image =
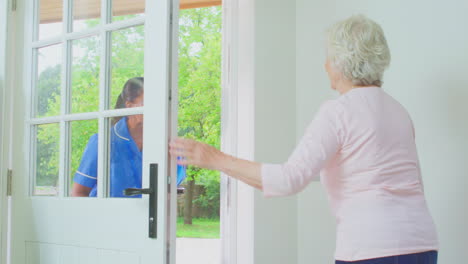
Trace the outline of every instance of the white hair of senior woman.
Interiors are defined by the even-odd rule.
[[[381,86],[383,82],[383,74],[385,70],[389,65],[391,56],[382,28],[377,23],[362,15],[356,15],[335,24],[328,30],[328,41],[327,46],[328,54],[328,58],[335,69],[342,73],[345,78],[352,82],[353,85],[368,86],[372,85]]]

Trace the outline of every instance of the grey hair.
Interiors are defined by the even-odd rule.
[[[391,56],[383,30],[377,23],[362,15],[356,15],[339,22],[330,27],[328,31],[328,44],[327,42],[328,57],[333,67],[343,74],[345,78],[352,82],[353,85],[368,86],[372,85],[381,86],[383,82],[383,73],[390,63]]]

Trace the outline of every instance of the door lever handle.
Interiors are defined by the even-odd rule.
[[[141,189],[137,188],[129,188],[125,189],[124,192],[123,192],[125,196],[132,196],[144,194],[153,194],[154,192],[154,190],[150,188]]]
[[[143,194],[149,194],[149,200],[148,198],[149,206],[149,210],[148,219],[149,235],[148,233],[149,238],[157,238],[157,215],[158,207],[157,209],[158,203],[157,199],[158,189],[158,164],[154,163],[150,165],[150,173],[149,177],[150,183],[150,188],[138,189],[140,188],[128,188],[123,191],[125,196],[131,196]]]

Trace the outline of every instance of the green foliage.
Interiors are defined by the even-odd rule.
[[[59,128],[58,124],[48,124],[39,126],[36,129],[37,139],[36,150],[37,154],[36,159],[36,172],[37,176],[36,181],[37,186],[57,186],[59,167],[58,169],[59,153]],[[58,115],[60,112],[61,67],[62,66],[56,65],[45,69],[38,78],[37,89],[37,115],[40,117]]]
[[[112,44],[111,59],[111,94],[110,107],[113,108],[121,91],[122,91],[123,86],[127,80],[136,77],[144,77],[144,26],[138,26],[113,32],[111,40]]]
[[[102,44],[98,36],[73,41],[73,57],[71,73],[71,113],[79,113],[99,111],[100,57],[100,48]],[[144,30],[143,25],[118,31],[112,33],[111,68],[111,97],[110,108],[113,108],[125,82],[130,78],[144,76]],[[59,135],[58,125],[55,130],[38,128],[37,137],[37,186],[55,186],[58,176],[59,160],[58,143]],[[61,84],[61,65],[46,68],[38,77],[38,115],[43,116],[55,116],[60,114],[61,100],[60,94]],[[98,120],[87,120],[85,121],[74,121],[69,124],[71,133],[70,178],[70,184],[79,165],[85,148],[90,137],[98,131]],[[98,20],[87,20],[88,27],[92,27]]]
[[[180,11],[179,46],[179,112],[178,116],[179,130],[179,136],[195,139],[219,148],[220,144],[221,82],[221,29],[222,15],[220,6],[211,8],[189,9]],[[195,202],[211,210],[213,216],[219,216],[219,172],[189,167],[187,170],[188,180],[194,179],[197,183],[206,186],[206,193],[201,195]]]
[[[71,84],[71,113],[79,113],[95,111],[99,111],[99,99],[100,65],[100,41],[99,37],[92,37],[73,41],[73,46],[72,50],[73,56],[71,75],[72,80]]]
[[[58,166],[59,160],[59,126],[56,122],[56,124],[51,124],[41,125],[36,128],[37,138],[38,138],[36,148],[37,149],[36,166],[37,175],[36,182],[36,186],[56,186],[58,182],[58,174],[59,170]]]
[[[180,14],[179,71],[179,135],[200,140],[219,148],[220,140],[221,49],[221,7],[182,10]],[[100,46],[103,44],[97,36],[74,41],[71,89],[71,113],[96,112],[99,108],[100,56]],[[144,26],[139,26],[116,31],[111,34],[111,54],[110,109],[114,106],[124,84],[128,79],[144,75]],[[53,128],[38,130],[37,138],[38,164],[38,186],[52,186],[56,185],[59,163],[59,126],[54,124]],[[61,65],[45,69],[40,75],[38,82],[38,110],[41,116],[60,115]],[[71,146],[70,183],[80,163],[82,154],[90,137],[98,131],[98,120],[88,120],[86,121],[75,121],[69,124],[71,133],[70,142]],[[205,185],[206,193],[200,196],[195,202],[213,211],[213,217],[219,216],[219,172],[188,168],[187,174],[199,184]],[[87,20],[88,27],[95,25],[98,20]],[[117,20],[124,19],[120,16]]]
[[[56,115],[60,113],[60,101],[61,79],[61,65],[56,65],[47,68],[41,73],[38,79],[37,88],[37,114],[39,117]]]
[[[205,187],[205,192],[199,195],[199,196],[194,202],[198,204],[201,208],[205,208],[208,212],[207,216],[211,218],[215,218],[220,216],[220,184],[219,177],[218,173],[214,174],[210,174],[202,175],[198,177],[197,183]]]

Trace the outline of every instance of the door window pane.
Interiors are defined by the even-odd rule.
[[[58,123],[55,123],[36,126],[36,150],[35,183],[33,193],[35,195],[52,196],[56,196],[58,193],[59,165],[59,152],[60,132]]]
[[[90,28],[94,27],[100,24],[101,10],[101,4],[100,0],[73,0],[73,31],[79,31]]]
[[[141,198],[141,195],[131,196],[124,196],[123,191],[127,188],[142,188],[142,160],[143,124],[143,115],[128,116],[113,118],[109,119],[110,126],[109,137],[109,159],[108,163],[109,173],[108,197],[133,198]]]
[[[55,37],[62,33],[63,25],[63,18],[62,20],[63,12],[63,0],[38,0],[39,8],[39,12],[38,16],[39,22],[37,30],[38,34],[37,39],[41,40],[46,38]]]
[[[99,110],[99,89],[100,81],[99,83],[100,69],[100,40],[99,35],[87,38],[79,39],[72,42],[72,52],[73,56],[71,75],[72,80],[71,103],[71,112],[74,113],[93,112]]]
[[[36,101],[36,117],[55,116],[60,114],[61,97],[60,97],[62,69],[61,61],[62,59],[62,44],[58,44],[38,49],[37,54],[37,66]]]
[[[137,17],[143,16],[145,12],[145,0],[131,0],[133,1],[125,0],[113,0],[112,3],[112,21],[119,21]]]
[[[123,85],[128,80],[135,77],[140,77],[144,76],[144,26],[137,26],[113,32],[111,40],[112,44],[111,56],[111,76],[110,99],[110,104],[109,109],[112,109],[116,107],[117,100]]]
[[[92,120],[74,121],[70,123],[71,138],[70,143],[71,148],[70,153],[70,167],[69,180],[70,196],[90,197],[96,197],[97,192],[98,154],[98,120]]]

